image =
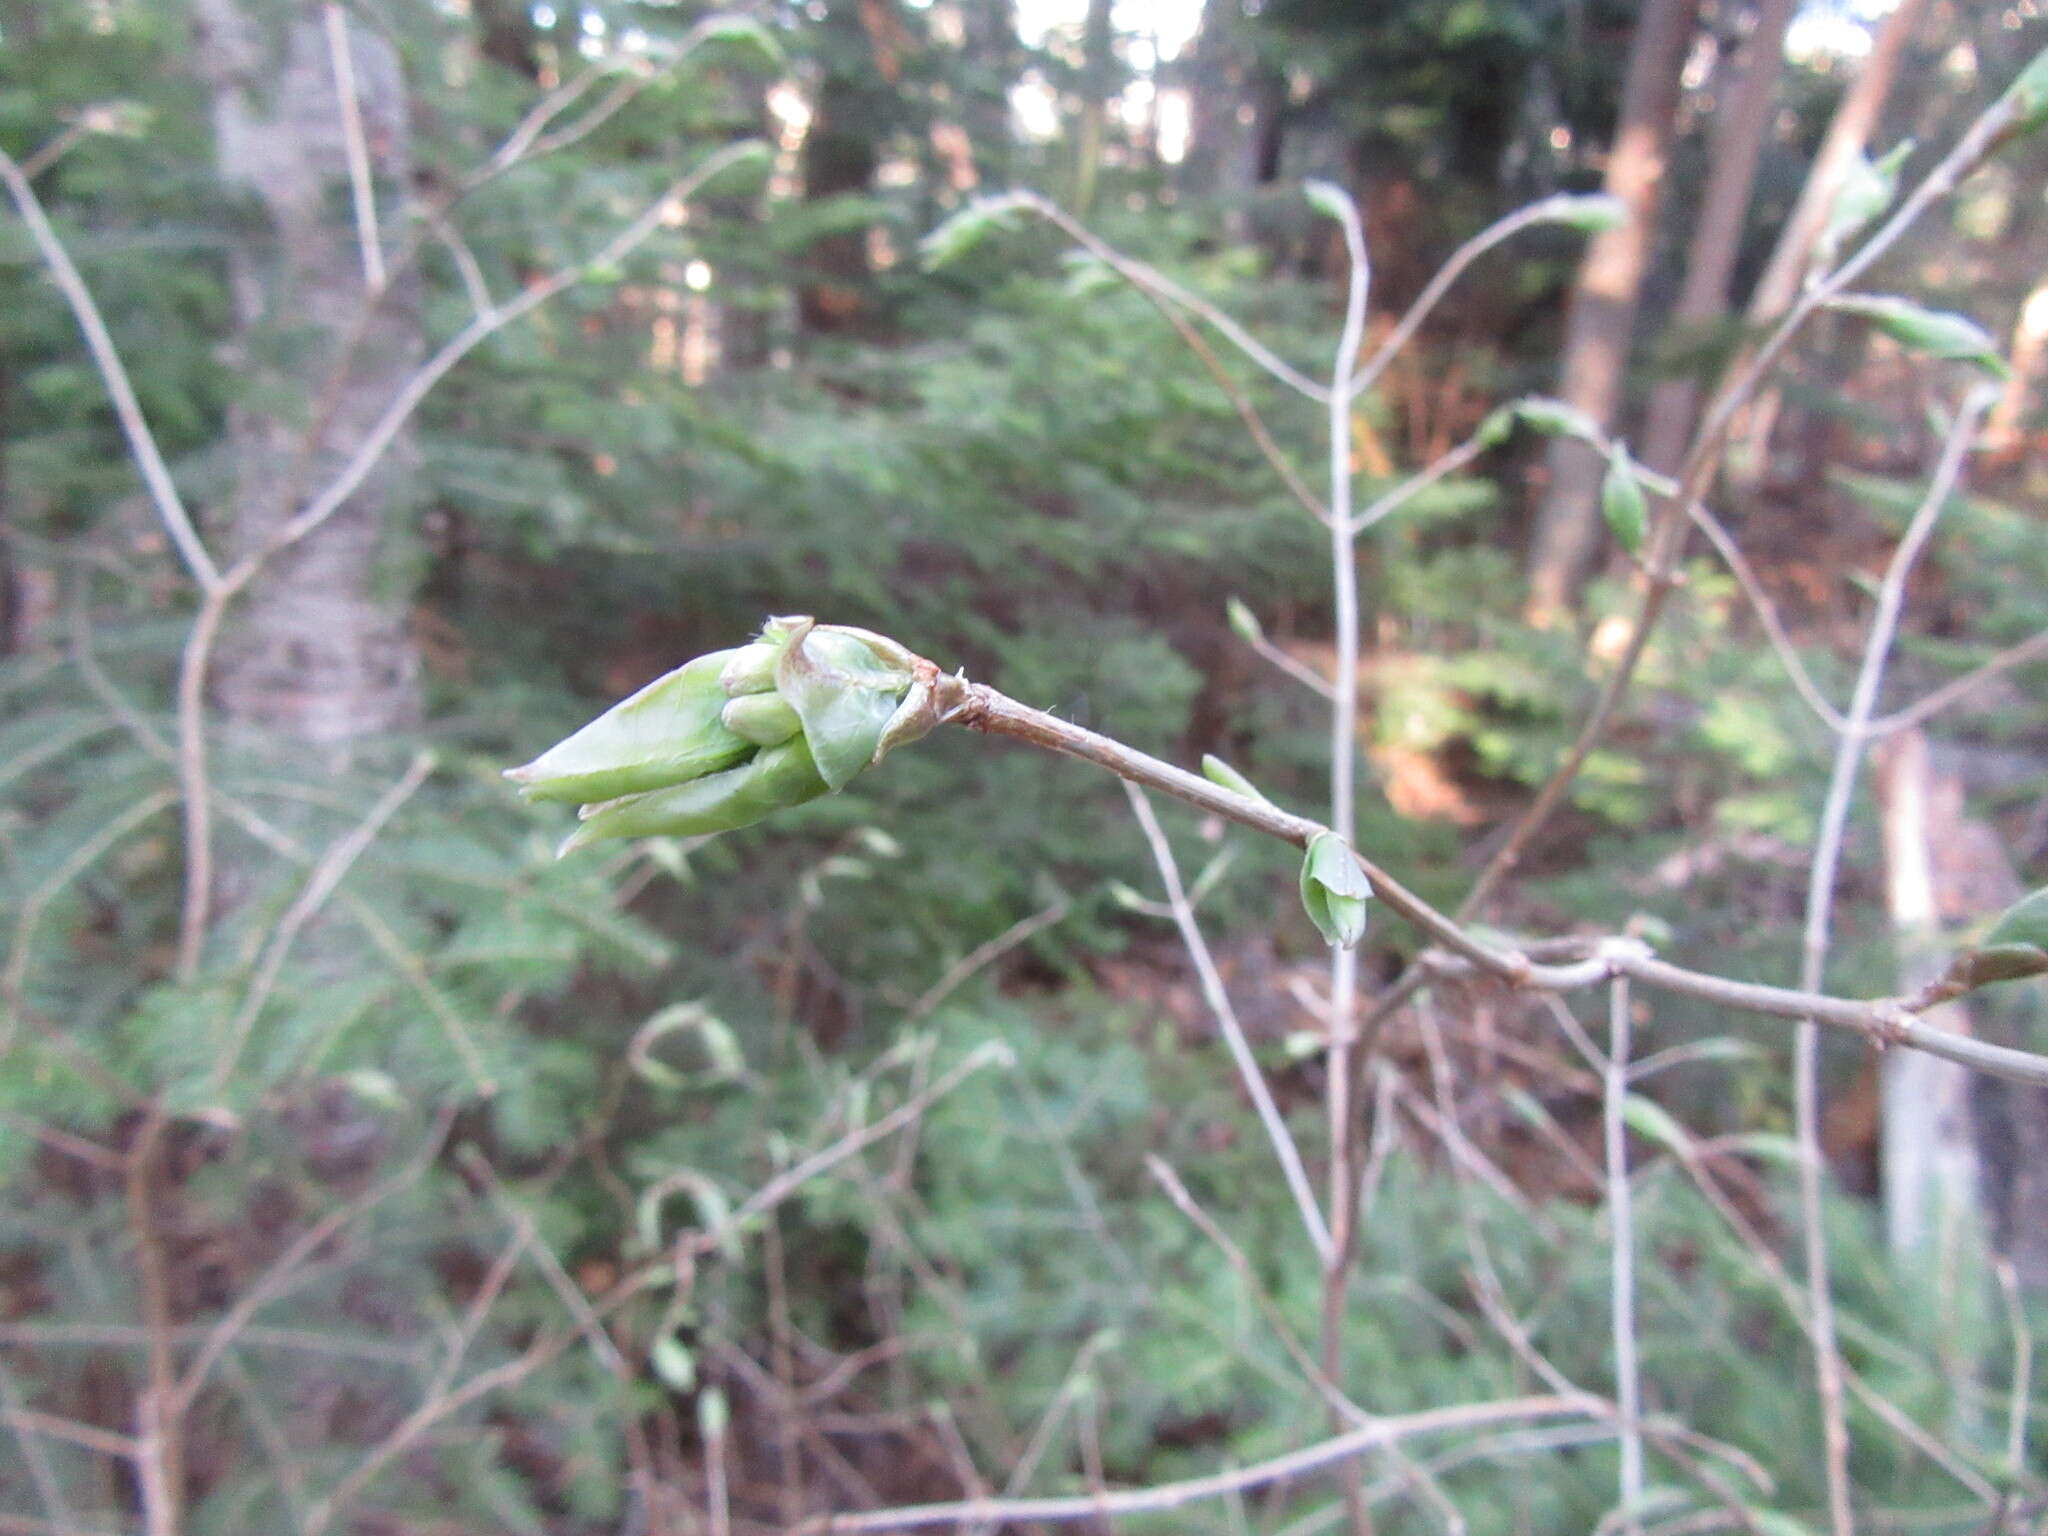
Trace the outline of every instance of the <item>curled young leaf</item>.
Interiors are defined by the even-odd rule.
[[[1300,872],[1300,893],[1305,911],[1329,945],[1347,947],[1355,945],[1364,935],[1367,921],[1366,906],[1372,894],[1370,884],[1348,845],[1332,831],[1318,833],[1307,848]]]

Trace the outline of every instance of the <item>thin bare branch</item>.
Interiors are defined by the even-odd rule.
[[[92,294],[51,223],[27,175],[12,157],[0,150],[0,177],[55,283],[68,304],[86,342],[146,488],[171,541],[202,591],[218,585],[221,574],[207,551],[184,504],[136,396],[125,365]]]
[[[1996,391],[1982,385],[1971,392],[1949,430],[1926,495],[1892,557],[1882,583],[1844,729],[1837,746],[1811,864],[1802,947],[1801,990],[1816,993],[1823,983],[1837,877],[1848,815],[1883,677],[1904,611],[1907,580],[1957,486],[1983,416],[1995,402]],[[1796,1034],[1794,1088],[1795,1135],[1799,1146],[1799,1184],[1812,1334],[1820,1395],[1830,1517],[1834,1536],[1853,1536],[1854,1523],[1849,1468],[1850,1442],[1843,1401],[1843,1366],[1837,1341],[1824,1218],[1825,1157],[1821,1143],[1819,1030],[1814,1022],[1802,1021]]]
[[[1587,1406],[1579,1400],[1547,1395],[1454,1406],[1389,1418],[1283,1455],[1226,1472],[1137,1490],[1115,1490],[1075,1497],[970,1500],[816,1518],[796,1527],[790,1536],[837,1536],[983,1522],[1062,1522],[1155,1513],[1258,1488],[1282,1484],[1420,1435],[1481,1428],[1536,1419],[1584,1416]]]
[[[1321,1263],[1327,1265],[1333,1257],[1332,1236],[1318,1205],[1298,1149],[1278,1109],[1188,900],[1172,850],[1143,792],[1127,780],[1125,790],[1167,892],[1169,909],[1195,970],[1204,995],[1271,1146],[1306,1233]]]
[[[1232,342],[1244,356],[1282,383],[1311,400],[1328,404],[1328,389],[1285,362],[1218,307],[1176,283],[1146,263],[1119,252],[1052,201],[1034,193],[1018,193],[1019,203],[1057,226],[1128,282],[1191,312]]]
[[[1618,1435],[1620,1447],[1619,1508],[1625,1532],[1640,1536],[1640,1513],[1645,1487],[1641,1428],[1641,1394],[1635,1314],[1633,1207],[1627,1157],[1626,1103],[1629,1090],[1631,1015],[1630,985],[1625,978],[1617,978],[1609,987],[1609,1032],[1603,1100],[1603,1127],[1611,1253],[1611,1305]]]
[[[336,93],[365,288],[372,294],[381,293],[387,283],[371,165],[365,133],[345,10],[336,0],[327,0],[323,7],[323,26]]]

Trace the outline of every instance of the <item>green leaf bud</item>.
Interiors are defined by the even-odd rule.
[[[1301,867],[1300,889],[1303,906],[1325,940],[1330,946],[1352,947],[1362,938],[1366,928],[1366,905],[1372,894],[1370,884],[1347,844],[1333,832],[1324,831],[1310,842]]]
[[[775,812],[838,789],[892,748],[934,729],[942,717],[939,699],[947,694],[933,667],[887,636],[846,626],[821,626],[805,615],[771,619],[752,644],[698,658],[605,713],[530,765],[507,772],[531,799],[580,803],[582,824],[561,851],[612,838],[703,836],[744,827]]]
[[[1928,309],[1907,299],[1891,296],[1854,296],[1834,300],[1828,307],[1868,319],[1876,328],[1905,347],[1939,359],[1966,362],[2002,379],[2010,372],[1991,336],[1966,315]]]
[[[1547,200],[1543,206],[1545,221],[1560,224],[1580,233],[1599,234],[1619,227],[1627,222],[1631,214],[1625,200],[1611,194],[1597,193],[1578,195],[1564,194]]]
[[[801,721],[793,707],[779,694],[771,691],[735,697],[726,703],[721,713],[721,720],[727,728],[748,741],[763,747],[777,746],[793,737],[802,729]]]
[[[1262,626],[1253,611],[1238,596],[1232,595],[1226,599],[1226,614],[1230,629],[1249,644],[1257,645],[1264,637]]]
[[[1203,775],[1212,782],[1241,796],[1265,804],[1272,803],[1245,776],[1218,757],[1211,754],[1203,757],[1201,764]]]
[[[1647,526],[1648,516],[1647,500],[1635,472],[1635,467],[1625,445],[1615,444],[1600,492],[1602,516],[1618,542],[1632,558],[1640,553]]]
[[[1596,443],[1600,436],[1597,424],[1583,410],[1551,397],[1533,396],[1514,402],[1512,408],[1517,418],[1532,430],[1547,436],[1569,436]]]
[[[701,656],[660,678],[612,708],[529,764],[505,771],[528,800],[581,803],[614,799],[687,781],[738,764],[752,752],[756,744],[728,729],[719,718],[727,699],[718,683],[731,651]]]

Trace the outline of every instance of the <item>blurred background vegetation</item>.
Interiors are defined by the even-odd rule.
[[[1083,769],[947,733],[765,829],[553,857],[563,818],[519,805],[497,776],[652,676],[788,611],[882,629],[943,664],[1180,763],[1215,751],[1285,802],[1316,808],[1326,745],[1318,702],[1232,630],[1234,597],[1302,667],[1331,670],[1326,539],[1245,437],[1234,402],[1149,303],[1027,225],[926,272],[919,241],[976,194],[1034,186],[1317,372],[1337,330],[1343,246],[1299,184],[1332,179],[1358,198],[1374,257],[1371,334],[1381,338],[1456,244],[1526,201],[1611,184],[1629,124],[1667,161],[1618,334],[1570,302],[1586,240],[1548,227],[1485,259],[1357,409],[1351,447],[1368,492],[1457,444],[1502,399],[1566,389],[1631,438],[1727,358],[1845,102],[1872,157],[1907,140],[1910,184],[2044,43],[2037,0],[806,0],[709,30],[697,0],[0,0],[0,137],[98,301],[186,507],[222,567],[271,540],[435,348],[559,271],[581,279],[448,370],[337,515],[234,597],[201,698],[177,701],[196,599],[29,223],[0,217],[0,1531],[664,1532],[786,1529],[807,1515],[996,1491],[1155,1483],[1273,1454],[1320,1434],[1326,1412],[1258,1302],[1313,1335],[1319,1275],[1170,925],[1118,786]],[[1480,1252],[1529,1338],[1582,1387],[1611,1391],[1598,1086],[1545,1011],[1475,985],[1442,997],[1444,1057],[1405,1014],[1388,1024],[1369,1075],[1373,1190],[1339,1379],[1383,1414],[1544,1389],[1477,1299]],[[1563,461],[1518,436],[1367,537],[1361,845],[1431,899],[1453,905],[1584,717],[1633,589]],[[1701,554],[1618,725],[1487,920],[1538,934],[1635,928],[1720,974],[1789,982],[1829,739],[1792,693],[1730,575]],[[2048,1266],[2048,1105],[2018,1090],[1975,1095],[1977,1218],[1923,1240],[1885,1221],[1881,1071],[1852,1043],[1826,1058],[1843,1349],[1864,1382],[1946,1448],[1947,1464],[1853,1404],[1858,1505],[1870,1530],[2040,1529],[2046,1428],[2011,1411]],[[1768,1256],[1787,1253],[1789,1035],[1777,1025],[1659,999],[1642,1048],[1701,1047],[1644,1085],[1637,1223],[1648,1404],[1758,1459],[1730,1503],[1653,1451],[1663,1529],[1822,1524],[1815,1395]],[[1987,449],[1915,583],[1892,704],[1904,704],[2048,625],[2040,360],[2048,337],[2048,150],[2034,140],[1991,160],[1887,258],[1874,285],[1974,315],[2014,360]],[[1947,380],[1845,317],[1823,317],[1786,368],[1717,498],[1822,688],[1844,697],[1873,581],[1920,494]],[[1852,828],[1830,990],[1877,996],[1911,970],[1884,822],[1917,779],[1943,923],[1959,929],[2048,877],[2048,667],[2009,669],[1887,759]],[[1174,813],[1170,831],[1280,1107],[1315,1140],[1323,956],[1283,851]],[[1445,1449],[1439,1485],[1391,1460],[1369,1466],[1383,1528],[1484,1533],[1593,1530],[1614,1504],[1614,1448],[1582,1426]],[[1315,1484],[1121,1525],[1163,1531],[1333,1528],[1332,1490]],[[590,258],[707,153],[747,137],[769,145],[615,264]],[[196,935],[175,759],[202,716],[215,863]],[[924,1109],[761,1214],[723,1218],[800,1158],[913,1103]],[[1318,462],[1318,413],[1228,361],[1295,463]],[[348,62],[386,273],[367,274],[336,60]],[[1147,1176],[1166,1160],[1248,1256],[1259,1288]],[[1367,984],[1392,978],[1417,941],[1390,920],[1367,936]],[[2037,998],[2014,992],[1974,1026],[2038,1045]],[[502,175],[476,174],[544,102],[563,109]],[[993,1040],[1015,1066],[946,1076]],[[1709,196],[1730,155],[1753,163],[1750,185]]]

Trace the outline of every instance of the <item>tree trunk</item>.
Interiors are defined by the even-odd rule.
[[[481,56],[530,80],[538,80],[541,74],[540,37],[533,20],[531,5],[522,0],[472,0],[472,15],[477,27],[478,49]]]
[[[1680,92],[1680,76],[1700,0],[1645,0],[1630,47],[1621,112],[1605,173],[1604,190],[1625,202],[1630,217],[1591,242],[1575,283],[1562,362],[1561,397],[1607,428],[1617,413],[1635,314],[1655,242],[1657,211]],[[1547,456],[1548,481],[1537,517],[1531,552],[1529,610],[1532,621],[1547,622],[1569,609],[1596,538],[1600,459],[1585,445],[1569,438],[1554,439]]]
[[[877,0],[834,0],[818,29],[825,68],[813,101],[813,116],[800,153],[804,196],[807,203],[868,193],[879,165],[878,144],[893,118],[895,56],[877,47],[876,30],[888,20]],[[816,334],[856,330],[866,321],[871,303],[868,226],[859,225],[827,233],[811,243],[802,262],[812,275],[800,288],[798,306],[803,328]]]
[[[1918,1053],[1893,1051],[1884,1060],[1884,1159],[1887,1230],[1893,1251],[1904,1257],[1944,1238],[1958,1239],[1978,1222],[2029,1287],[2048,1287],[2048,1091],[1976,1076]],[[1892,915],[1901,937],[1902,989],[1911,991],[1940,969],[1954,934],[2009,906],[2023,891],[1998,829],[1968,814],[1962,768],[1915,731],[1886,746],[1877,764]],[[1942,1025],[2009,1045],[2029,1046],[2038,1038],[2044,1010],[2036,987],[1992,988],[1943,1010]]]
[[[1894,1256],[1905,1258],[1925,1251],[1930,1241],[1955,1230],[1977,1209],[1979,1180],[1970,1104],[1970,1074],[1965,1068],[1919,1052],[1894,1051],[1881,1062],[1883,1191],[1888,1245]],[[1899,738],[1879,759],[1876,786],[1881,809],[1888,906],[1900,956],[1900,992],[1911,993],[1935,978],[1943,966],[1945,946],[1939,923],[1945,871],[1937,871],[1935,845],[1954,846],[1961,840],[1962,798],[1958,781],[1934,774],[1927,739],[1915,730]],[[1958,1004],[1948,1009],[1943,1026],[1970,1033],[1968,1010]]]
[[[1106,146],[1109,105],[1114,83],[1113,33],[1110,0],[1089,0],[1083,31],[1083,61],[1081,77],[1082,110],[1077,136],[1072,206],[1078,216],[1087,217],[1097,194]]]
[[[1879,29],[1870,54],[1831,119],[1799,197],[1748,303],[1746,318],[1751,330],[1761,329],[1785,312],[1797,296],[1847,171],[1867,147],[1896,77],[1903,52],[1927,10],[1927,0],[1901,0]],[[1730,476],[1738,483],[1753,487],[1765,471],[1770,436],[1779,410],[1776,390],[1759,395],[1737,429],[1741,447],[1730,457]]]
[[[1709,172],[1700,203],[1680,293],[1670,317],[1668,333],[1683,344],[1695,341],[1727,314],[1729,285],[1740,247],[1756,173],[1782,73],[1785,37],[1799,0],[1761,0],[1754,28],[1724,87],[1709,147]],[[1670,474],[1678,468],[1696,415],[1700,389],[1698,373],[1690,369],[1660,382],[1652,396],[1643,438],[1642,462],[1661,473]]]
[[[2028,413],[2038,381],[2048,370],[2048,280],[2036,285],[2024,302],[2014,329],[2009,355],[2011,371],[1997,403],[1986,421],[1986,446],[1992,461],[2004,469],[2018,464],[2026,454]]]
[[[961,92],[960,116],[970,144],[978,184],[998,191],[1009,187],[1013,173],[1009,89],[1022,71],[1021,48],[1016,28],[1014,0],[982,0],[965,8],[963,56],[969,67]]]
[[[231,559],[263,545],[360,446],[371,426],[421,359],[417,288],[404,278],[373,303],[351,198],[345,118],[327,8],[313,0],[294,0],[276,20],[245,0],[201,0],[202,54],[211,70],[218,164],[225,183],[247,192],[263,219],[229,251],[242,388],[228,418],[228,448],[235,481],[220,542]],[[360,488],[322,528],[273,562],[230,613],[216,674],[216,700],[225,724],[308,745],[343,761],[351,744],[411,722],[418,714],[417,662],[390,542],[404,512],[412,444],[404,433]],[[397,51],[351,19],[343,22],[373,188],[388,214],[410,182],[409,123]]]

